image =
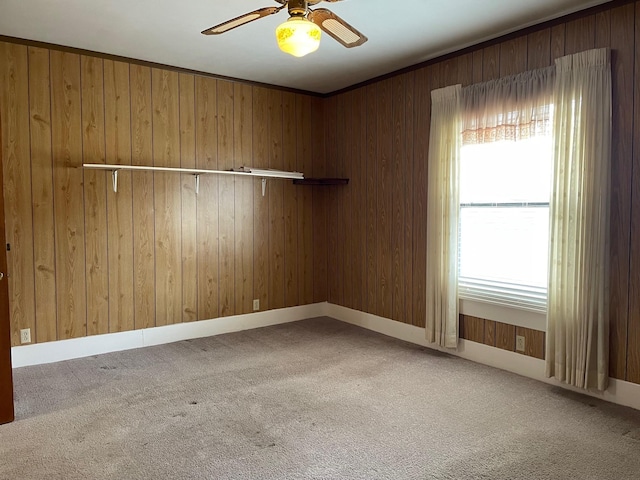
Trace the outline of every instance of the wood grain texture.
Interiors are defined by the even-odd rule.
[[[105,334],[109,332],[109,284],[108,241],[104,233],[107,229],[107,172],[90,170],[84,172],[84,203],[85,255],[87,310],[87,335]],[[80,63],[82,118],[82,141],[83,163],[105,163],[105,103],[103,61],[94,57],[80,56]],[[112,67],[106,77],[113,73]]]
[[[262,183],[260,179],[253,179],[254,196],[253,194],[254,223],[254,298],[259,300],[261,310],[269,309],[269,198],[271,191],[268,184],[264,196],[262,192]],[[270,155],[269,118],[269,91],[263,88],[255,87],[253,91],[253,166],[257,168],[268,168]]]
[[[327,215],[328,277],[330,280],[328,284],[328,301],[332,303],[338,303],[339,296],[338,285],[339,285],[338,278],[339,274],[338,265],[339,260],[337,256],[338,244],[338,209],[337,192],[335,188],[329,188],[327,194],[328,198],[327,207]],[[327,100],[325,107],[326,120],[324,122],[325,126],[326,158],[327,156],[326,175],[331,178],[337,175],[336,158],[338,154],[337,147],[338,101],[337,97],[332,97]]]
[[[405,235],[404,226],[406,222],[405,217],[405,201],[404,186],[410,178],[405,178],[406,168],[405,160],[406,156],[406,140],[404,136],[404,129],[406,118],[405,108],[406,76],[397,76],[392,81],[392,107],[393,137],[391,165],[391,179],[390,183],[392,208],[391,213],[391,255],[392,265],[390,283],[392,290],[392,313],[391,318],[397,321],[402,321],[406,318],[405,307],[405,279],[404,272],[405,264]]]
[[[524,352],[517,352],[529,356],[541,359],[545,359],[545,333],[541,331],[520,327],[516,327],[516,335],[525,337],[525,348]]]
[[[303,245],[304,236],[299,234],[298,256],[301,260],[305,254],[312,256],[305,262],[299,260],[299,265],[308,265],[312,267],[314,273],[311,279],[313,302],[323,302],[328,300],[328,259],[327,232],[327,202],[328,190],[323,187],[312,187],[311,193],[304,189],[298,194],[303,206],[305,199],[312,202],[311,212],[312,218],[310,227],[305,224],[305,218],[300,217],[306,213],[298,211],[298,229],[311,229],[311,247]],[[309,162],[312,175],[318,177],[326,177],[326,157],[325,136],[324,132],[311,135],[310,142],[304,141],[298,143],[298,166],[301,161]],[[325,99],[308,99],[310,110],[316,118],[325,119]],[[300,98],[297,109],[300,109],[301,101],[306,102],[308,98]],[[307,145],[311,145],[311,151],[305,150]],[[299,278],[304,277],[299,272]],[[310,118],[308,124],[311,125]]]
[[[377,267],[377,252],[376,248],[377,236],[377,182],[378,170],[377,115],[377,107],[378,85],[368,85],[366,89],[366,148],[367,165],[366,172],[367,176],[366,189],[367,200],[366,205],[366,263],[367,267],[366,276],[367,281],[365,303],[365,312],[377,314],[377,296],[379,289],[379,283]],[[333,282],[330,269],[329,284]]]
[[[299,189],[291,182],[284,182],[283,188],[284,244],[284,306],[290,307],[298,304],[298,244],[298,211],[297,206]],[[284,93],[282,97],[283,121],[282,129],[283,135],[282,151],[283,155],[283,168],[287,171],[295,171],[297,167],[296,163],[297,155],[297,127],[296,116],[297,108],[296,95],[289,93]]]
[[[31,328],[34,336],[36,327],[35,318],[34,259],[33,215],[31,206],[30,161],[30,117],[28,108],[20,108],[28,103],[29,94],[28,57],[27,46],[4,44],[0,50],[0,101],[4,109],[2,128],[3,144],[4,192],[7,197],[14,200],[5,204],[5,221],[7,241],[11,244],[11,251],[7,253],[11,325],[12,345],[20,345],[19,329]]]
[[[327,286],[326,213],[322,222],[313,215],[326,210],[326,197],[309,187],[294,187],[289,181],[270,179],[266,198],[262,198],[260,180],[203,175],[196,196],[194,176],[143,172],[118,172],[118,191],[113,193],[110,173],[79,169],[83,160],[93,163],[182,166],[212,169],[255,165],[304,171],[307,176],[325,164],[324,137],[314,120],[323,114],[323,99],[258,87],[264,107],[262,116],[254,115],[254,86],[202,77],[95,57],[0,42],[0,115],[9,119],[2,127],[5,191],[11,199],[6,206],[14,262],[25,265],[10,279],[14,283],[12,332],[16,344],[20,328],[31,328],[33,340],[39,342],[252,312],[255,284],[262,289],[261,310],[312,303],[316,294],[325,302]],[[254,237],[261,242],[258,258],[263,259],[263,269],[254,269]],[[325,248],[314,246],[314,236]],[[258,140],[254,159],[254,133]]]
[[[630,248],[629,241],[631,222],[632,180],[634,140],[634,112],[630,109],[614,108],[612,118],[611,185],[615,187],[611,189],[610,246],[610,320],[609,351],[610,375],[615,378],[626,379],[627,351],[627,328],[629,324],[629,304]],[[613,10],[610,19],[612,24],[610,37],[612,52],[612,97],[613,105],[623,105],[627,100],[634,97],[634,73],[631,67],[634,63],[634,6],[630,4]],[[636,104],[639,97],[635,94]]]
[[[527,68],[532,70],[549,66],[551,63],[551,30],[548,28],[529,34],[528,36],[527,43],[528,52],[527,53]]]
[[[182,286],[182,321],[188,322],[198,320],[198,312],[197,237],[197,206],[196,181],[195,176],[187,174],[181,174],[181,198],[182,202],[181,225],[181,236]],[[180,164],[182,168],[196,168],[196,132],[195,79],[193,75],[179,74],[180,129]]]
[[[269,194],[268,199],[269,238],[268,245],[268,299],[269,308],[275,309],[284,307],[284,266],[285,260],[284,256],[285,236],[284,207],[284,180],[275,179],[268,181]],[[282,170],[284,165],[283,158],[283,115],[282,92],[274,90],[269,90],[268,96],[269,154],[269,168]]]
[[[589,16],[574,20],[566,24],[565,39],[565,55],[573,54],[594,48],[595,42],[595,18],[594,14]]]
[[[133,172],[132,177],[133,232],[133,265],[134,323],[136,329],[155,327],[156,298],[155,279],[155,233],[154,176],[152,172]],[[132,144],[131,155],[132,164],[153,166],[151,72],[149,68],[131,64],[130,68],[131,140]]]
[[[553,61],[558,58],[565,54],[565,50],[566,28],[565,24],[560,24],[551,28],[551,60]]]
[[[154,175],[155,233],[155,250],[156,322],[157,326],[179,323],[183,320],[182,309],[182,273],[181,250],[181,180],[179,175],[161,172]],[[154,166],[180,167],[179,102],[179,74],[152,68],[153,140]]]
[[[234,229],[235,247],[234,251],[235,267],[235,310],[237,314],[252,312],[253,289],[253,178],[237,178],[235,186],[234,219],[235,217]],[[234,84],[234,167],[239,168],[245,165],[251,165],[252,155],[252,142],[253,108],[252,89],[249,85]]]
[[[33,219],[35,303],[35,321],[36,325],[35,338],[37,343],[52,341],[57,339],[57,330],[56,309],[51,307],[56,304],[55,237],[53,195],[53,172],[51,134],[51,107],[49,50],[40,48],[30,47],[28,51],[29,59],[29,94],[31,153],[31,172]]]
[[[485,320],[485,327],[483,343],[490,346],[496,346],[496,324],[497,322],[489,320]]]
[[[428,153],[430,122],[430,108],[416,108],[414,112],[415,116],[414,141],[413,188],[413,308],[413,325],[424,327],[426,322],[426,253],[427,223],[426,219],[427,203],[428,161]],[[432,88],[431,82],[435,79],[437,72],[435,67],[417,71],[415,77],[415,104],[420,105],[430,105],[430,92]]]
[[[197,253],[198,275],[197,283],[198,293],[198,318],[202,320],[216,318],[219,314],[219,244],[218,239],[219,211],[217,207],[217,203],[219,196],[219,180],[216,175],[203,175],[200,179],[200,192],[197,196]],[[217,80],[197,76],[195,80],[196,110],[196,167],[202,169],[217,169],[218,165],[217,118]]]
[[[500,67],[501,53],[501,44],[497,44],[483,49],[483,56],[482,81],[487,81],[496,79],[500,77],[501,65]]]
[[[511,351],[515,351],[515,326],[501,323],[496,323],[496,347],[499,348]]]
[[[135,328],[134,285],[134,271],[131,267],[134,263],[133,208],[133,196],[132,173],[121,171],[118,175],[118,185],[117,192],[113,191],[110,178],[106,178],[108,261],[109,293],[109,332],[129,331]],[[130,87],[131,78],[129,64],[104,60],[104,85],[106,152],[107,164],[130,165],[132,161],[132,105]]]
[[[53,171],[55,218],[56,266],[58,339],[64,339],[85,336],[87,332],[84,219],[83,170],[78,168],[82,163],[82,132],[81,115],[80,56],[73,54],[50,51],[52,139],[54,171]]]
[[[219,180],[218,212],[219,264],[219,316],[229,316],[235,314],[235,264],[233,254],[235,247],[235,186],[233,177],[221,176]],[[233,169],[234,141],[234,85],[230,82],[218,80],[217,85],[217,104],[218,122],[217,126],[218,144],[218,169]]]
[[[526,35],[500,44],[500,77],[521,73],[527,70],[528,46],[528,39]]]
[[[632,175],[632,187],[630,241],[632,247],[630,252],[629,281],[629,309],[627,347],[627,365],[626,378],[628,382],[640,383],[640,252],[638,246],[640,242],[640,189],[640,149],[637,144],[640,140],[640,90],[640,44],[640,2],[635,3],[635,51],[634,60],[635,64],[634,101],[634,121],[633,125],[634,139]],[[623,350],[622,345],[618,345],[619,351]]]
[[[297,265],[299,290],[298,291],[298,303],[303,304],[309,304],[314,302],[314,285],[318,282],[320,295],[326,299],[327,285],[326,281],[327,263],[327,252],[321,248],[317,256],[318,262],[317,276],[315,272],[314,257],[314,227],[316,220],[314,213],[315,198],[313,189],[303,188],[297,190],[298,206],[297,210],[298,214],[297,226],[298,230],[298,246]],[[324,143],[320,143],[324,137],[320,132],[316,132],[313,127],[313,118],[323,118],[316,116],[323,114],[322,110],[316,114],[317,103],[309,97],[299,97],[296,103],[296,122],[298,129],[298,139],[296,147],[296,170],[304,173],[313,172],[314,162],[324,162]],[[318,221],[322,233],[318,237],[326,244],[326,221],[323,229],[321,212]]]
[[[404,315],[403,322],[412,324],[413,314],[413,297],[414,293],[413,272],[415,268],[413,256],[414,228],[413,220],[414,216],[414,205],[413,198],[415,185],[413,181],[413,173],[415,168],[414,159],[414,128],[416,116],[415,112],[418,107],[415,103],[415,72],[406,73],[405,86],[405,115],[404,132],[405,152],[403,163],[405,180],[404,187],[404,223],[403,227],[404,239]]]
[[[484,343],[485,334],[484,330],[485,324],[485,320],[480,318],[466,315],[460,315],[460,336],[466,340],[468,340],[479,343]]]
[[[392,266],[391,243],[391,231],[392,227],[391,216],[392,188],[391,173],[392,151],[392,135],[393,129],[391,124],[392,118],[392,82],[388,80],[380,83],[378,94],[377,117],[378,121],[377,142],[378,155],[376,188],[377,194],[377,213],[376,256],[377,271],[376,308],[376,314],[385,318],[392,318],[392,297],[391,274]]]

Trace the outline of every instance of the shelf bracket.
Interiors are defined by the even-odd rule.
[[[266,178],[262,178],[262,194],[263,198],[265,196],[267,180]]]
[[[117,192],[118,182],[118,170],[113,170],[112,172],[112,176],[113,190],[115,194]]]
[[[195,191],[196,195],[199,194],[200,179],[200,175],[199,174],[195,174]]]

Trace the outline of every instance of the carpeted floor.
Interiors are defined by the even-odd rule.
[[[15,370],[17,421],[0,427],[0,479],[214,479],[634,479],[640,478],[640,413],[383,336],[330,319],[322,318],[250,331]]]

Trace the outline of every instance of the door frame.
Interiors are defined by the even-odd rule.
[[[14,405],[11,352],[11,337],[9,307],[9,296],[8,291],[6,245],[3,185],[3,159],[2,136],[0,133],[0,273],[2,273],[2,278],[0,278],[0,424],[7,423],[13,421],[15,416]],[[2,132],[1,125],[2,120],[0,117],[0,132]]]

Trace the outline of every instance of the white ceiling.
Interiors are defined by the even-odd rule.
[[[370,40],[358,48],[346,49],[325,34],[318,51],[303,58],[296,58],[280,52],[275,41],[274,28],[287,19],[286,11],[261,19],[218,36],[204,36],[199,33],[204,29],[257,8],[280,5],[272,0],[0,0],[0,34],[96,51],[248,80],[321,93],[328,93],[536,23],[610,1],[608,0],[350,0],[316,5],[330,9],[367,36]]]

